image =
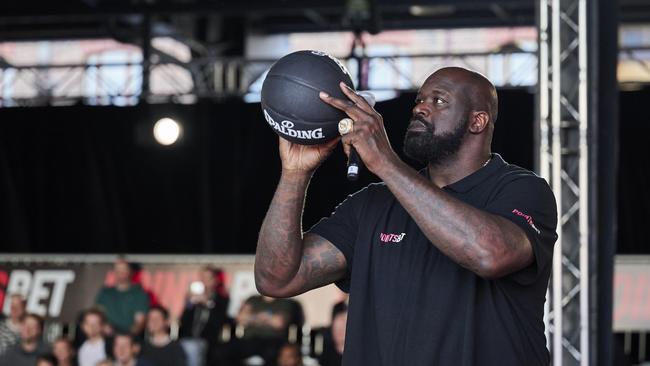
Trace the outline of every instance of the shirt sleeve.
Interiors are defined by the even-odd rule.
[[[323,218],[311,228],[308,232],[322,237],[330,242],[342,252],[346,260],[347,265],[346,276],[335,284],[344,291],[348,293],[350,277],[354,260],[354,251],[355,243],[359,227],[361,214],[368,195],[368,187],[363,189],[347,197],[343,202],[338,205],[333,213],[328,217]]]
[[[496,198],[489,203],[486,210],[491,213],[501,216],[511,221],[525,232],[532,246],[535,259],[531,265],[508,276],[522,285],[528,285],[534,283],[552,262],[554,244],[557,239],[556,229],[557,225],[557,211],[555,198],[552,191],[544,179],[533,175],[516,179],[505,184],[503,188],[497,193]]]

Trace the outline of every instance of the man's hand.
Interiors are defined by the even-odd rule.
[[[108,323],[105,323],[103,329],[102,328],[103,335],[109,337],[113,336],[115,332],[114,331],[113,327]]]
[[[386,163],[396,162],[399,158],[392,149],[385,130],[382,116],[361,96],[356,93],[344,83],[340,83],[340,88],[349,100],[343,100],[332,97],[321,91],[320,97],[326,103],[346,113],[354,122],[353,127],[353,131],[343,136],[342,141],[345,152],[349,157],[350,147],[354,146],[367,168],[372,172],[378,175],[378,171],[390,165]]]
[[[138,335],[142,333],[145,327],[146,318],[146,314],[141,312],[138,312],[134,314],[134,321],[130,331],[133,335]]]
[[[281,137],[279,139],[279,148],[283,171],[311,173],[326,159],[335,147],[340,138],[335,138],[334,140],[318,145],[301,145],[293,143]]]

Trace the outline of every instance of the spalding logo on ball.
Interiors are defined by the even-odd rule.
[[[270,69],[263,83],[261,94],[261,104],[265,119],[278,135],[292,142],[305,145],[321,144],[339,136],[338,129],[338,122],[347,116],[341,111],[324,103],[319,97],[319,92],[324,91],[335,98],[348,99],[339,88],[339,82],[343,81],[349,87],[354,88],[349,72],[339,60],[323,52],[317,51],[299,51],[287,55],[276,61]]]

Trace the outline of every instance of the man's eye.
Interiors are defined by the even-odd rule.
[[[418,99],[415,100],[415,104],[419,104],[423,103],[423,100],[418,98]]]
[[[442,100],[444,99],[437,97],[435,97],[433,98],[434,104],[444,104],[445,102],[445,100]]]

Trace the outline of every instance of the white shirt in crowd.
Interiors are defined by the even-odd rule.
[[[78,356],[78,362],[79,366],[94,366],[101,361],[105,360],[107,356],[105,352],[105,343],[103,339],[98,340],[100,341],[91,342],[90,340],[86,340],[79,349]]]

